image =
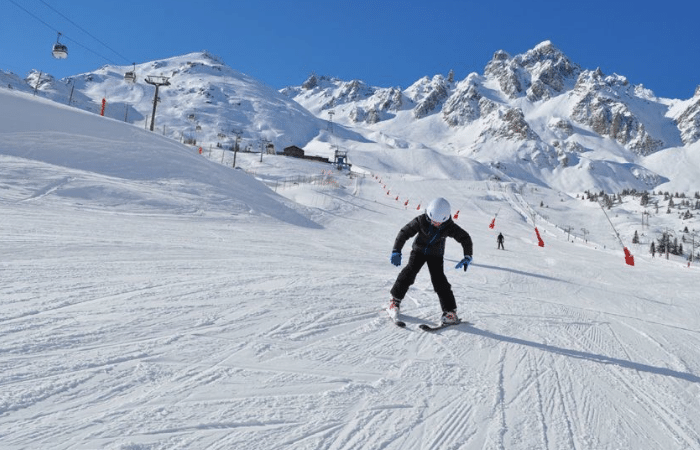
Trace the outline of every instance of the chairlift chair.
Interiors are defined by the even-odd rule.
[[[131,71],[127,71],[124,76],[124,78],[126,81],[134,83],[136,81],[135,64],[134,62],[134,69]]]
[[[61,34],[62,33],[58,32],[57,42],[53,45],[52,54],[54,58],[59,59],[63,59],[67,58],[68,54],[67,46],[59,42]]]

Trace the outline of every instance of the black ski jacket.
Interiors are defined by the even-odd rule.
[[[470,235],[450,218],[438,227],[435,227],[425,213],[415,218],[401,229],[396,238],[393,248],[393,252],[401,252],[405,242],[413,236],[417,235],[412,246],[412,250],[430,256],[444,256],[446,238],[450,236],[462,245],[464,255],[472,256],[473,252],[472,241]]]

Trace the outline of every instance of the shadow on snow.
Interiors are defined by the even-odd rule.
[[[700,383],[700,377],[690,373],[681,372],[666,368],[658,367],[607,356],[575,350],[567,349],[514,337],[507,336],[476,328],[471,327],[459,327],[461,331],[488,338],[504,342],[525,346],[560,355],[606,364],[616,365],[625,368],[657,375],[668,376],[695,383]]]

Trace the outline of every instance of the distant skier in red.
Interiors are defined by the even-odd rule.
[[[504,237],[501,232],[500,234],[499,232],[498,238],[497,236],[498,249],[503,249],[504,251]]]
[[[456,269],[462,268],[466,271],[472,260],[473,245],[470,235],[452,220],[449,202],[443,198],[437,198],[428,205],[425,213],[415,218],[399,231],[394,244],[390,260],[396,266],[401,266],[401,251],[407,240],[417,235],[413,242],[408,264],[399,274],[391,290],[392,297],[388,309],[389,314],[395,317],[399,314],[400,304],[409,288],[415,281],[416,277],[423,265],[427,263],[434,289],[438,296],[443,313],[442,322],[446,324],[459,323],[456,311],[457,307],[453,292],[443,270],[445,245],[447,236],[453,238],[462,245],[464,258],[456,265]]]

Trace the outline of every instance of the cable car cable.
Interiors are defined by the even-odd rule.
[[[17,3],[13,0],[8,0],[8,1],[24,11],[28,14],[36,19],[52,30],[58,33],[59,31],[40,18]]]
[[[29,15],[49,28],[57,33],[60,33],[61,36],[67,40],[72,42],[97,56],[105,60],[114,65],[120,65],[109,58],[95,51],[73,39],[67,36],[59,31],[42,19],[36,15],[19,4],[14,0],[8,0],[8,1],[27,13]],[[120,56],[126,60],[121,54]],[[77,27],[80,28],[82,31],[82,27]],[[71,20],[71,23],[75,24]],[[91,34],[90,36],[94,38]],[[115,50],[109,49],[113,51]]]
[[[63,14],[47,3],[43,0],[38,0],[42,3],[69,22],[88,35],[118,56],[126,61],[130,60],[128,59],[106,44],[96,37],[79,25]]]

